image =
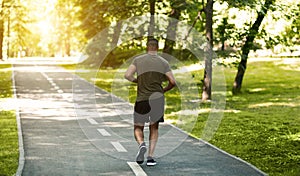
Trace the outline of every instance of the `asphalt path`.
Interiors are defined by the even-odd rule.
[[[171,125],[166,124],[160,125],[160,136],[156,152],[156,156],[158,164],[154,167],[148,167],[144,164],[138,165],[134,162],[137,149],[137,145],[133,138],[132,115],[132,105],[92,85],[85,80],[62,68],[54,65],[30,64],[14,64],[14,78],[22,131],[25,163],[21,171],[23,176],[48,175],[86,175],[157,175],[168,176],[181,175],[238,176],[245,175],[253,176],[265,174],[252,165],[217,148],[208,143],[191,137]]]

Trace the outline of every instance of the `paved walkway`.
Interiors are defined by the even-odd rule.
[[[134,162],[137,149],[137,145],[132,135],[132,106],[106,92],[95,87],[86,81],[59,67],[52,65],[19,65],[14,65],[14,75],[17,98],[18,98],[24,148],[25,164],[19,170],[24,176],[47,175],[82,175],[86,176],[91,175],[161,175],[165,176],[186,175],[233,176],[249,175],[253,176],[265,174],[253,166],[235,157],[228,154],[205,142],[190,137],[181,131],[167,124],[162,125],[160,129],[160,137],[156,152],[158,165],[154,167],[148,167],[144,164],[140,166]]]

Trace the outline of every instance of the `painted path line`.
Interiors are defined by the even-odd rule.
[[[147,175],[141,167],[135,162],[127,162],[127,163],[130,167],[136,176],[147,176]]]
[[[95,125],[99,123],[97,122],[93,119],[92,118],[88,118],[86,119],[90,122],[88,123]]]
[[[99,133],[103,136],[111,136],[111,134],[104,129],[97,129]]]
[[[119,143],[121,142],[111,142],[111,143],[115,148],[118,152],[127,152],[127,150]]]
[[[17,176],[21,176],[24,168],[25,162],[25,156],[24,145],[22,129],[20,113],[20,105],[21,104],[17,103],[15,111],[17,124],[18,133],[18,137],[19,153],[19,161],[17,171],[15,175]],[[14,98],[16,102],[18,102],[17,93],[16,83],[15,79],[16,73],[14,65],[12,65],[12,84],[13,94],[14,92],[13,97]]]

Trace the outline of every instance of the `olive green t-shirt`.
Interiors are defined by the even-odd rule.
[[[167,80],[166,77],[165,73],[171,71],[169,64],[165,59],[158,55],[144,54],[142,55],[137,57],[133,60],[132,64],[136,66],[138,91],[137,92],[137,97],[136,102],[148,100],[151,96],[152,97],[154,93],[159,93],[163,94],[162,82]]]

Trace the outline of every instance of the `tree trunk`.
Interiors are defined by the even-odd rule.
[[[203,83],[202,94],[202,100],[211,100],[211,95],[212,75],[212,60],[213,40],[212,24],[213,10],[213,0],[207,0],[207,4],[205,9],[206,19],[206,23],[205,27],[206,31],[206,36],[208,43],[207,50],[205,56],[205,66]]]
[[[109,42],[111,37],[112,38],[111,41],[110,46],[111,44],[110,48],[112,49],[117,47],[118,45],[119,40],[121,32],[122,24],[123,24],[122,21],[119,21],[115,27],[113,27],[113,33],[112,35],[108,35],[107,41],[108,40]],[[115,56],[114,52],[110,52],[110,55],[113,57],[111,58],[115,58]]]
[[[155,8],[155,4],[156,0],[149,0],[150,10],[150,16],[151,14],[150,19],[150,25],[148,29],[148,39],[151,38],[155,37],[153,35],[155,25],[154,22]]]
[[[65,55],[67,56],[71,56],[71,46],[69,36],[68,39],[65,40]]]
[[[113,29],[114,31],[112,37],[112,43],[113,47],[116,47],[118,43],[120,36],[122,25],[122,21],[119,21],[115,27]]]
[[[180,9],[177,9],[173,7],[171,14],[169,16],[169,23],[167,29],[167,37],[165,41],[165,44],[163,49],[163,53],[172,54],[173,49],[175,42],[176,33],[178,21],[181,13]],[[175,40],[172,40],[173,39]]]
[[[234,81],[232,92],[233,94],[237,94],[241,92],[242,84],[244,76],[247,66],[247,61],[250,50],[252,49],[254,40],[257,34],[258,34],[259,28],[271,4],[272,4],[276,1],[274,0],[266,0],[266,1],[263,8],[262,7],[262,11],[258,12],[258,15],[256,20],[254,24],[250,28],[248,36],[246,37],[246,41],[242,48],[242,53],[241,60],[238,66],[238,71]]]
[[[3,52],[2,48],[3,50],[3,46],[4,30],[4,14],[3,10],[4,10],[5,1],[3,0],[2,3],[0,15],[0,60],[3,60]]]

